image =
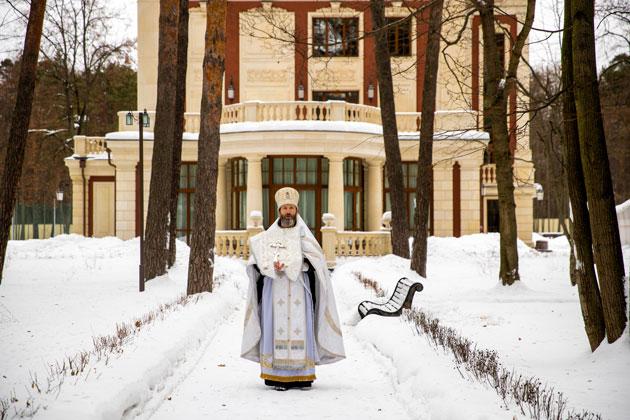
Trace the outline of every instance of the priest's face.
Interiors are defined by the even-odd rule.
[[[297,207],[293,205],[289,204],[285,204],[280,207],[279,211],[280,215],[280,226],[284,228],[294,227],[296,223],[297,217]]]

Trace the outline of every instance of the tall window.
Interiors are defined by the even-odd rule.
[[[411,56],[411,19],[395,18],[387,18],[387,25],[392,25],[398,22],[395,26],[388,27],[388,33],[387,31],[389,48],[391,56]]]
[[[494,199],[490,199],[486,201],[487,214],[486,221],[486,232],[499,232],[499,225],[500,221],[498,200]]]
[[[403,184],[405,200],[405,206],[409,228],[413,229],[415,225],[414,215],[416,207],[416,185],[417,169],[418,167],[417,162],[402,162],[403,174]],[[391,211],[391,205],[390,190],[386,171],[384,167],[384,188],[385,200],[384,207],[385,211]]]
[[[313,55],[316,57],[358,56],[358,18],[313,18]]]
[[[247,160],[243,158],[235,158],[230,160],[231,174],[232,199],[231,220],[231,225],[233,229],[246,229],[247,225],[247,216],[246,212],[247,200]]]
[[[340,100],[350,103],[358,103],[359,97],[359,91],[313,91],[312,95],[314,101]]]
[[[194,218],[194,200],[196,185],[196,174],[197,166],[196,162],[182,162],[181,165],[177,207],[176,226],[176,235],[178,239],[183,240],[189,243],[192,226],[192,221]]]
[[[363,230],[363,165],[361,159],[355,158],[348,158],[343,161],[344,173],[344,229],[354,231]]]
[[[287,186],[295,188],[300,193],[299,210],[301,216],[318,239],[320,239],[321,215],[328,210],[328,160],[322,157],[314,156],[271,156],[262,160],[263,198],[263,212],[265,227],[274,221],[277,216],[274,196],[278,189]]]

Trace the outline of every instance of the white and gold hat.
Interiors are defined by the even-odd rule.
[[[299,200],[299,195],[298,191],[293,188],[289,187],[285,187],[278,190],[275,195],[275,199],[278,210],[282,205],[289,204],[295,206],[297,209]]]

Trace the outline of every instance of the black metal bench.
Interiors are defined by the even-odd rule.
[[[372,314],[383,316],[400,316],[403,308],[410,309],[415,293],[423,290],[423,286],[420,282],[413,281],[405,277],[403,277],[398,281],[393,294],[387,302],[383,303],[377,303],[370,301],[364,301],[359,304],[358,309],[359,314],[362,320],[366,316]]]

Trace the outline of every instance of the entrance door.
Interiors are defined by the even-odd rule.
[[[486,219],[487,232],[499,232],[499,207],[498,200],[493,199],[491,200],[487,200],[487,221]]]
[[[90,177],[89,184],[89,236],[94,237],[98,237],[115,236],[115,177]]]

